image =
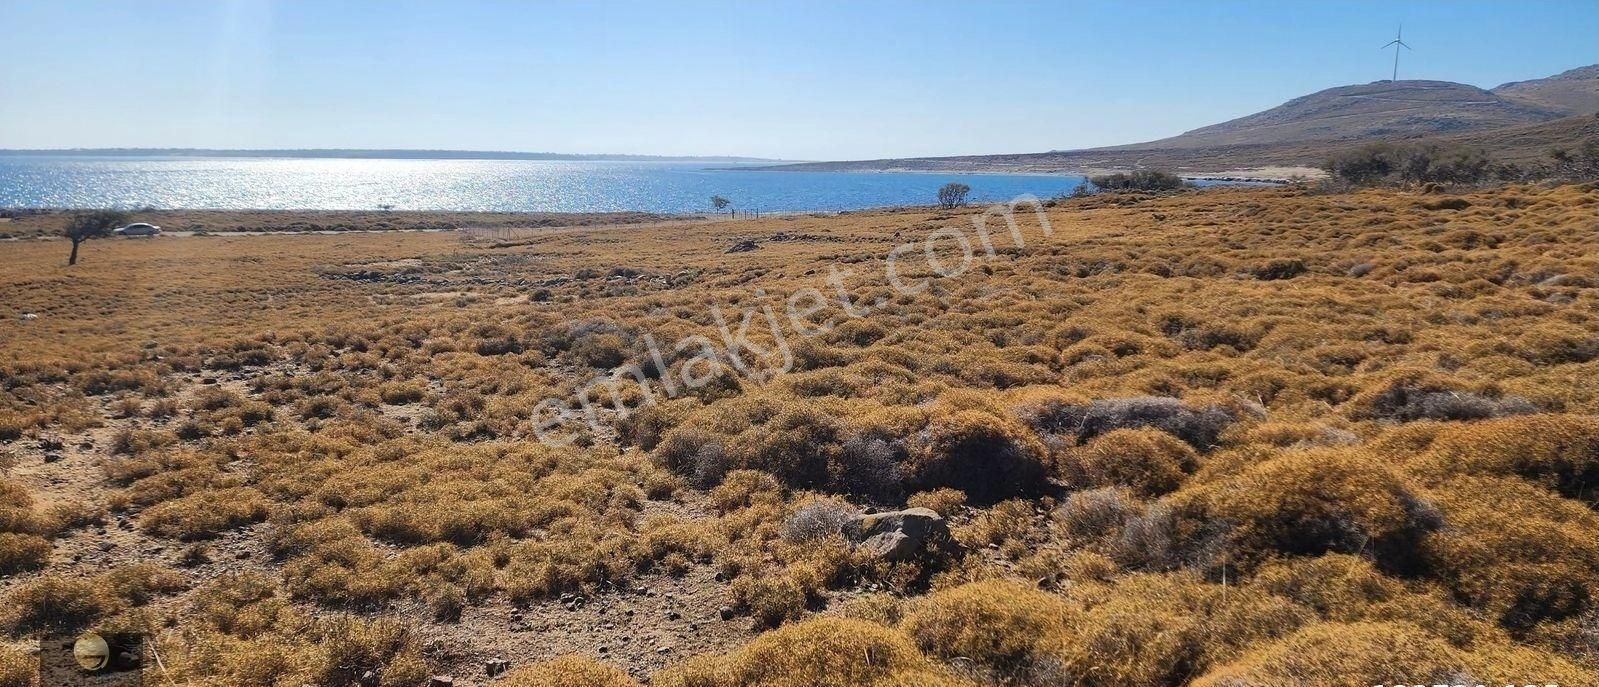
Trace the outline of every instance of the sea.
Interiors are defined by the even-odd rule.
[[[712,196],[726,197],[736,210],[770,212],[831,211],[935,203],[937,189],[951,181],[969,185],[971,203],[1005,201],[1026,193],[1044,199],[1067,193],[1085,181],[1081,176],[1033,174],[960,174],[897,172],[814,172],[757,170],[751,165],[682,162],[281,158],[210,158],[44,155],[0,155],[0,208],[249,209],[367,210],[389,207],[398,210],[577,212],[630,211],[689,213],[710,211]]]

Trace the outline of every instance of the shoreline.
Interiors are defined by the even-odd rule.
[[[800,168],[801,165],[814,163],[801,163],[794,165],[781,165],[744,168],[740,171],[799,173],[896,174],[971,175],[1057,177],[1076,177],[1086,179],[1093,176],[1140,171],[1134,168],[1118,168],[1075,170],[1039,170],[1013,171],[1001,169],[942,170],[938,169],[890,167],[867,169],[816,169]],[[1324,178],[1324,170],[1306,167],[1265,167],[1261,168],[1198,173],[1173,173],[1187,181],[1201,181],[1269,184],[1277,185],[1296,183],[1301,180]],[[733,168],[707,168],[716,172]],[[1259,174],[1267,170],[1280,173]]]
[[[170,209],[130,210],[130,221],[144,221],[162,227],[162,233],[153,237],[117,237],[131,240],[148,238],[231,237],[246,236],[461,232],[507,230],[576,229],[648,227],[687,223],[758,222],[762,220],[838,216],[866,213],[926,212],[939,210],[933,203],[888,205],[854,208],[760,212],[760,217],[719,213],[657,213],[633,212],[572,213],[421,210]],[[60,229],[71,215],[102,208],[13,208],[10,216],[0,216],[0,242],[11,242],[60,239]],[[1199,191],[1281,188],[1287,182],[1237,179],[1183,178],[1216,183],[1191,189]],[[971,199],[965,208],[979,208],[1004,199]]]

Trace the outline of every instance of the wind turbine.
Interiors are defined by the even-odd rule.
[[[1399,27],[1396,39],[1385,45],[1383,49],[1390,47],[1394,48],[1395,52],[1392,81],[1397,82],[1397,71],[1399,60],[1400,46],[1408,50],[1412,48],[1407,44],[1402,41],[1402,23]]]

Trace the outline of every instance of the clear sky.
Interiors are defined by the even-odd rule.
[[[1401,21],[1414,51],[1402,55],[1401,78],[1445,79],[1491,87],[1599,61],[1599,4],[1592,0],[1274,1],[832,2],[825,0],[716,2],[332,1],[0,0],[0,148],[83,147],[344,148],[425,148],[839,159],[1041,151],[1145,141],[1260,110],[1325,87],[1387,79],[1392,53],[1380,51]]]

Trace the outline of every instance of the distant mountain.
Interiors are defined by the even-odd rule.
[[[221,157],[380,159],[521,160],[702,162],[707,163],[783,162],[777,159],[727,156],[671,156],[608,154],[568,154],[532,152],[396,149],[260,149],[134,148],[77,148],[73,149],[0,149],[0,155],[39,155],[108,157],[141,156],[216,158]]]
[[[1446,81],[1385,81],[1332,88],[1297,98],[1271,109],[1155,141],[1090,149],[1037,153],[806,163],[770,167],[778,170],[845,171],[905,170],[950,172],[1091,173],[1143,168],[1164,169],[1190,176],[1243,175],[1280,177],[1292,174],[1319,174],[1318,166],[1335,153],[1369,141],[1424,139],[1480,146],[1497,158],[1516,161],[1544,160],[1551,148],[1569,148],[1595,135],[1594,112],[1599,112],[1599,65],[1591,65],[1546,78],[1505,84],[1492,90]]]
[[[1507,99],[1571,115],[1599,112],[1599,65],[1590,65],[1570,70],[1548,78],[1508,83],[1494,88],[1492,92]]]
[[[1202,148],[1219,146],[1402,138],[1457,131],[1497,128],[1548,121],[1569,113],[1524,100],[1506,97],[1473,86],[1451,82],[1405,80],[1336,87],[1294,99],[1279,106],[1252,115],[1196,129],[1174,137],[1121,147],[1145,149]]]

